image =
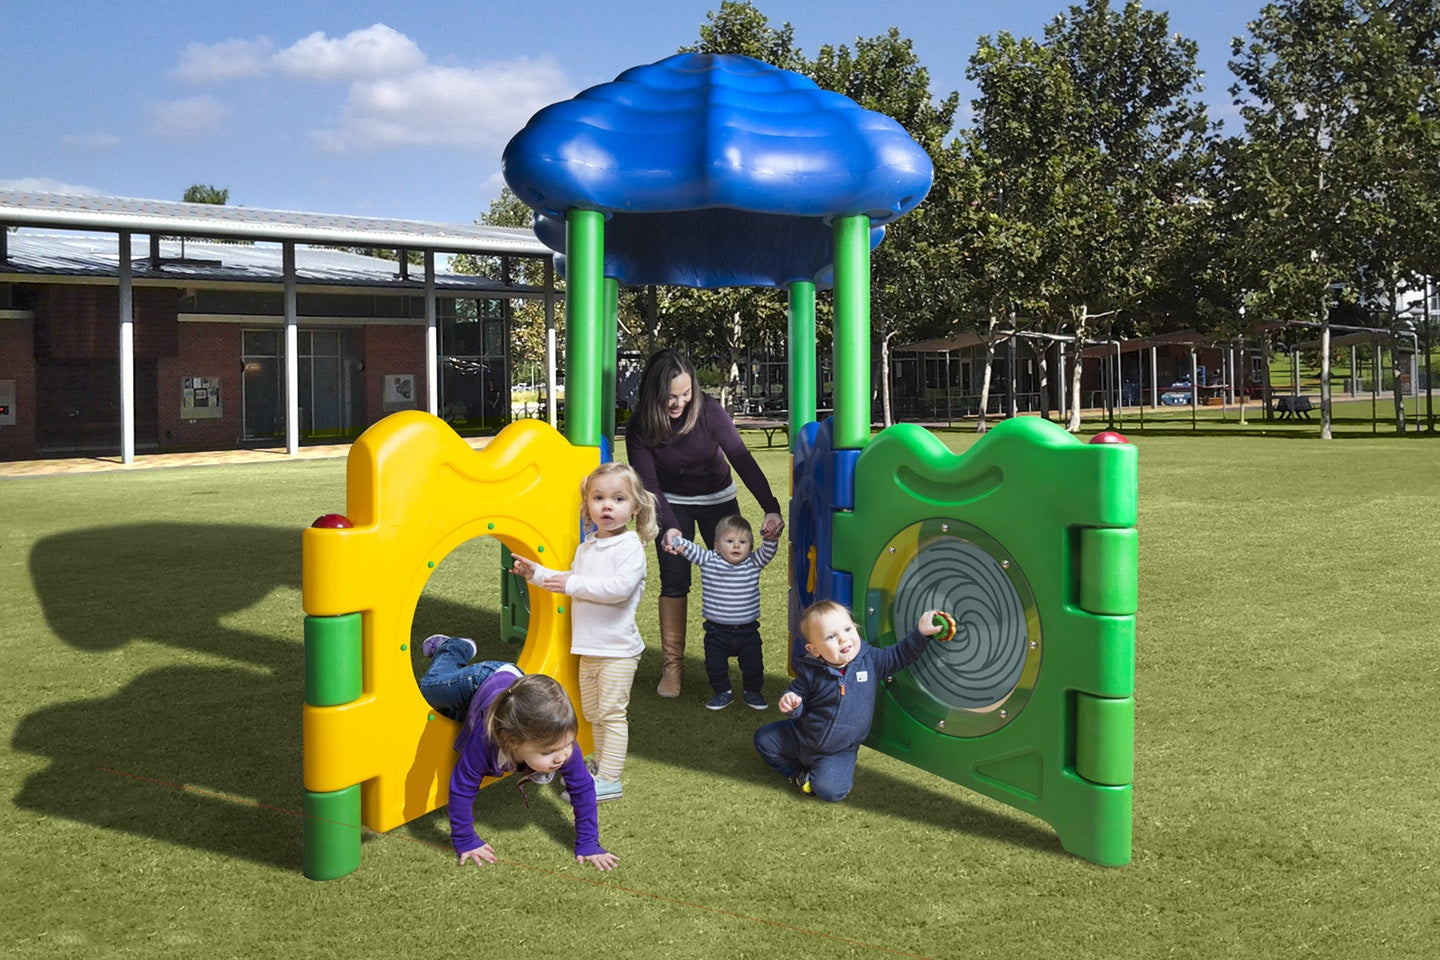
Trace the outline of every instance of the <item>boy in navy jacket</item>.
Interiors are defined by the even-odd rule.
[[[841,801],[852,788],[859,745],[870,731],[877,696],[884,679],[914,662],[926,648],[931,637],[945,630],[953,634],[953,620],[933,609],[922,614],[916,629],[892,647],[876,648],[864,643],[847,607],[829,599],[809,606],[799,624],[808,655],[795,662],[796,676],[777,704],[788,718],[760,727],[754,737],[756,749],[768,765],[805,792],[831,802]]]

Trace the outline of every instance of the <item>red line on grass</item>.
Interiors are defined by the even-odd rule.
[[[721,916],[738,919],[853,946],[917,960],[932,960],[925,956],[736,912],[601,881],[567,874],[517,861],[497,858],[496,863],[657,901],[691,908]],[[308,817],[302,812],[156,778],[136,774],[101,766],[99,770],[118,776],[175,789],[183,792],[320,822],[339,823],[322,818]],[[391,840],[402,840],[429,848],[449,852],[449,848],[414,838],[373,831],[361,826],[355,828],[365,833]],[[338,825],[354,827],[353,823]]]

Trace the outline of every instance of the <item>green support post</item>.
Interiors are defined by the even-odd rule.
[[[566,436],[574,445],[599,446],[602,433],[600,402],[601,344],[604,328],[603,252],[604,216],[598,211],[571,209],[567,214],[566,255],[567,259],[566,296],[566,377],[565,414]]]
[[[834,449],[863,449],[870,439],[870,343],[869,291],[870,275],[869,217],[858,215],[836,219],[833,223],[835,253],[834,260],[834,344],[833,351]]]
[[[337,791],[323,792],[302,791],[302,865],[304,876],[314,880],[328,880],[347,875],[359,867],[361,852],[361,793],[359,783]],[[304,623],[305,691],[306,704],[317,707],[334,706],[354,701],[362,694],[361,614],[352,613],[334,617],[306,617]]]
[[[792,455],[801,426],[816,419],[816,337],[815,314],[816,290],[814,282],[798,281],[790,284],[788,288],[789,321],[788,368],[789,445]]]

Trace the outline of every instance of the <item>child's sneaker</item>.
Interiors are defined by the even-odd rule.
[[[802,773],[788,777],[789,781],[801,792],[805,794],[812,794],[809,773]]]
[[[754,709],[759,710],[764,710],[768,708],[768,702],[760,692],[756,691],[744,691],[742,697],[745,704]]]
[[[727,690],[716,694],[704,704],[708,710],[721,710],[730,705],[734,700],[733,691]]]
[[[457,638],[438,634],[427,637],[422,644],[422,652],[426,657],[433,658],[438,650],[448,641],[455,640],[467,645],[470,651],[466,659],[467,663],[476,655],[477,647],[473,640],[466,638]]]
[[[608,780],[597,776],[594,779],[597,803],[621,798],[623,794],[621,780]]]

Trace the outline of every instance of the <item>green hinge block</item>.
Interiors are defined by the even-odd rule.
[[[1079,569],[1079,606],[1088,612],[1105,615],[1132,615],[1138,611],[1138,531],[1133,528],[1081,528],[1079,539],[1080,552]]]
[[[305,690],[306,702],[313,706],[333,706],[354,701],[362,694],[361,645],[361,613],[351,613],[333,617],[306,617],[304,622]]]
[[[1094,783],[1115,786],[1132,783],[1134,770],[1134,698],[1102,698],[1080,693],[1077,697],[1075,759],[1075,771],[1081,777]]]
[[[321,881],[335,879],[352,873],[358,868],[361,856],[361,786],[357,784],[334,792],[318,792],[304,791],[302,836],[303,842],[303,873],[309,879]]]

